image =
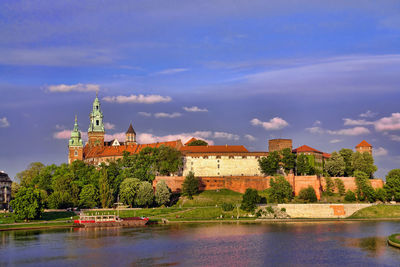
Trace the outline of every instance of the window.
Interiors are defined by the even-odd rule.
[[[96,125],[99,126],[99,120],[96,120]]]
[[[246,156],[242,156],[242,159],[246,159],[248,157]]]
[[[99,108],[98,104],[96,107],[96,110],[100,109]]]
[[[220,167],[220,164],[217,165],[219,170]]]
[[[217,159],[220,159],[222,157],[220,156],[216,156]]]
[[[76,156],[78,156],[78,151],[76,149],[74,152],[75,157]]]
[[[203,156],[203,159],[208,159],[208,156]]]
[[[229,159],[234,159],[234,156],[229,156]]]

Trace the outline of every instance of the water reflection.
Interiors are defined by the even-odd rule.
[[[290,265],[372,265],[397,266],[400,261],[400,252],[387,247],[385,237],[394,232],[400,232],[400,222],[333,222],[248,224],[244,223],[193,224],[177,224],[132,228],[98,228],[90,229],[76,228],[45,230],[0,232],[0,266],[13,265],[49,266],[60,265],[94,266],[133,265],[145,266],[160,265],[232,266],[245,265],[251,266]]]

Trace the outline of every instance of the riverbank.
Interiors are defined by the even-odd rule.
[[[397,234],[393,234],[388,237],[388,241],[389,245],[399,248],[400,248],[400,233],[395,233]]]

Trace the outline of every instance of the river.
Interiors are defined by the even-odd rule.
[[[400,232],[400,222],[331,222],[289,223],[237,223],[177,224],[153,226],[138,228],[119,228],[85,229],[72,228],[44,230],[25,230],[0,232],[0,266],[160,266],[174,265],[181,266],[309,266],[313,265],[324,266],[400,266],[400,250],[386,245],[386,237],[395,232]]]

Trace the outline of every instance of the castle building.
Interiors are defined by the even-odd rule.
[[[9,207],[9,203],[11,199],[11,188],[12,182],[8,175],[5,173],[6,172],[0,171],[0,209],[8,209]]]
[[[292,140],[290,139],[271,139],[268,141],[269,147],[269,152],[277,151],[278,152],[282,151],[283,149],[290,148],[288,149],[292,150]]]
[[[360,152],[361,154],[366,152],[370,154],[371,155],[372,155],[372,151],[373,147],[369,143],[364,140],[355,147],[356,151],[356,152]]]

